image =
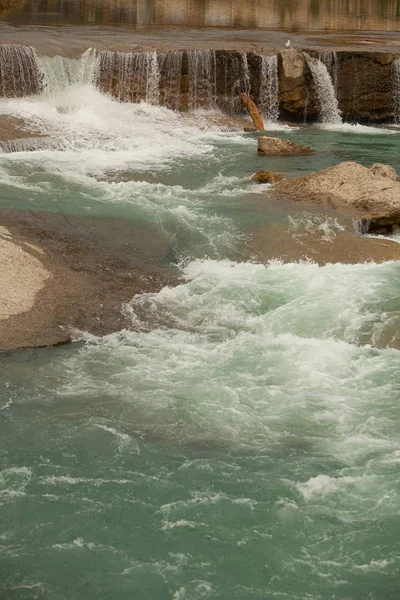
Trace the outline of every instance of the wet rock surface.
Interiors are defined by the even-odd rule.
[[[32,269],[31,288],[26,288],[26,295],[32,292],[33,304],[31,308],[8,301],[8,314],[0,320],[0,350],[56,345],[71,341],[75,330],[87,331],[97,335],[102,335],[131,326],[131,321],[121,311],[122,303],[127,302],[136,294],[149,291],[157,291],[165,285],[175,281],[174,276],[167,273],[160,265],[168,251],[168,244],[153,233],[151,237],[151,251],[147,232],[119,219],[85,218],[54,213],[4,209],[0,211],[0,225],[7,230],[7,241],[23,251],[35,265],[36,270]],[[3,260],[2,265],[2,282],[6,278],[19,277],[17,262]],[[40,283],[35,276],[35,271],[40,274]]]
[[[258,183],[267,183],[274,184],[284,179],[286,177],[281,173],[268,171],[262,170],[264,171],[259,171],[253,174],[250,178]]]
[[[315,152],[311,147],[287,140],[268,136],[260,136],[258,139],[258,152],[268,155],[287,155],[291,156],[296,155],[306,155]]]
[[[393,169],[385,165],[379,166],[378,173],[355,162],[344,162],[306,176],[279,183],[275,188],[275,194],[279,197],[296,201],[304,201],[336,209],[368,221],[374,226],[386,228],[386,232],[390,232],[400,224],[400,182],[381,174],[389,172],[393,178]]]

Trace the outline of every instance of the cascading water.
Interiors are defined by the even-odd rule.
[[[242,106],[240,96],[241,92],[250,93],[251,85],[251,80],[249,67],[246,53],[228,52],[230,53],[222,53],[219,57],[217,65],[217,77],[222,94],[218,98],[218,106],[223,110],[229,114],[236,114],[242,112]]]
[[[392,86],[393,108],[393,114],[395,123],[400,124],[400,58],[396,58],[392,63]]]
[[[189,109],[193,110],[200,107],[210,109],[216,107],[216,56],[215,51],[209,50],[196,50],[187,52],[188,64],[189,94]]]
[[[243,85],[244,89],[242,91],[248,94],[250,93],[251,85],[251,80],[249,67],[247,58],[247,54],[243,51],[241,54],[242,67],[243,73],[242,78],[243,76]]]
[[[342,123],[342,120],[338,104],[332,79],[325,64],[320,60],[308,57],[307,55],[307,61],[313,80],[318,107],[319,117],[320,121],[324,124],[330,124],[337,125]]]
[[[169,108],[177,110],[181,107],[182,66],[184,51],[170,51],[172,52],[162,53],[157,55],[160,75],[159,85],[160,95],[160,104]]]
[[[15,45],[0,45],[0,96],[7,97],[20,97],[33,94],[38,93],[40,89],[40,75],[37,62],[37,55],[35,50],[31,46]]]
[[[43,89],[45,93],[55,94],[72,85],[77,85],[94,84],[97,78],[98,72],[98,56],[95,50],[89,48],[80,59],[73,59],[60,56],[49,57],[45,56],[38,56],[36,58],[39,71],[41,75]]]
[[[276,122],[279,117],[279,98],[278,94],[279,90],[278,69],[278,59],[277,54],[273,56],[261,56],[260,84],[259,98],[258,102],[259,108],[265,119],[270,122]]]
[[[325,52],[321,54],[320,59],[326,66],[332,80],[333,86],[337,96],[337,91],[338,69],[338,59],[337,54],[334,50],[329,52]]]
[[[221,52],[218,56],[214,50],[174,51],[159,54],[155,51],[127,53],[123,52],[87,50],[79,60],[58,56],[39,56],[33,48],[24,46],[0,45],[0,95],[7,97],[24,96],[43,92],[53,94],[72,86],[92,84],[121,101],[134,102],[145,101],[150,104],[164,106],[176,110],[188,108],[192,110],[199,108],[212,109],[218,107],[230,114],[236,114],[242,111],[240,96],[241,92],[251,93],[251,76],[246,53],[232,52]],[[278,118],[278,91],[277,56],[262,58],[262,80],[260,94],[262,109],[270,121]]]
[[[121,52],[101,51],[99,54],[99,71],[98,84],[101,89],[111,94],[122,101],[138,102],[143,100],[153,104],[159,104],[159,84],[160,76],[159,72],[156,52],[145,52],[127,53]]]

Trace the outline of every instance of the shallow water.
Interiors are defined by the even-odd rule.
[[[181,275],[181,284],[154,294],[138,296],[122,309],[131,317],[134,331],[122,331],[100,339],[80,332],[80,342],[69,347],[10,353],[0,359],[0,422],[0,595],[8,600],[128,598],[175,600],[266,598],[379,600],[399,597],[400,436],[398,427],[400,315],[399,263],[318,266],[313,263],[253,262],[247,241],[264,224],[307,242],[307,234],[317,231],[329,242],[354,225],[304,206],[272,203],[267,188],[249,182],[250,173],[262,168],[301,174],[345,160],[388,162],[398,169],[398,130],[343,126],[332,129],[304,128],[278,133],[322,150],[313,157],[267,158],[256,155],[256,134],[223,131],[201,115],[180,116],[164,108],[117,103],[88,85],[68,87],[40,97],[0,101],[0,114],[20,117],[61,143],[62,147],[0,155],[0,206],[122,217],[171,241],[171,251],[163,261]]]

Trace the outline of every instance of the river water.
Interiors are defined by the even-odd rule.
[[[354,224],[300,205],[278,205],[268,198],[268,188],[249,182],[251,173],[267,166],[267,159],[256,155],[256,135],[227,130],[213,123],[205,112],[182,116],[164,107],[117,102],[88,84],[77,83],[51,90],[39,96],[0,100],[0,114],[21,118],[62,145],[0,155],[0,206],[118,217],[145,226],[169,246],[159,265],[180,275],[179,286],[136,297],[122,309],[132,317],[133,329],[98,338],[78,331],[79,343],[66,347],[10,353],[0,358],[0,422],[0,596],[6,600],[100,600],[297,599],[390,600],[400,596],[400,475],[399,391],[400,269],[398,262],[348,264],[305,261],[280,261],[280,251],[251,244],[264,227],[277,240],[296,237],[307,246],[307,233],[318,233],[328,244],[345,230],[354,236]],[[364,163],[387,162],[399,170],[398,130],[345,125],[290,128],[271,124],[274,134],[310,144],[321,152],[312,157],[268,159],[268,168],[301,174],[348,159]]]

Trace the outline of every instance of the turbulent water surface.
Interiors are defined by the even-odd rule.
[[[323,266],[310,262],[254,261],[248,243],[257,228],[271,224],[289,236],[316,230],[329,241],[350,225],[298,206],[276,205],[248,177],[267,161],[257,156],[255,134],[229,132],[210,122],[209,114],[199,112],[181,116],[164,107],[117,102],[82,79],[48,87],[42,95],[0,101],[0,114],[21,118],[44,137],[35,150],[0,153],[0,205],[87,215],[119,216],[147,227],[170,243],[170,250],[159,262],[180,274],[179,286],[136,297],[122,309],[131,317],[133,328],[98,339],[81,331],[79,343],[69,347],[12,353],[1,358],[0,427],[0,596],[5,599],[87,600],[100,598],[154,600],[246,599],[393,600],[400,594],[400,470],[399,396],[400,268],[397,262]],[[268,168],[301,174],[347,159],[389,162],[398,169],[398,131],[340,124],[284,131],[286,136],[322,150],[314,157],[268,159]]]

